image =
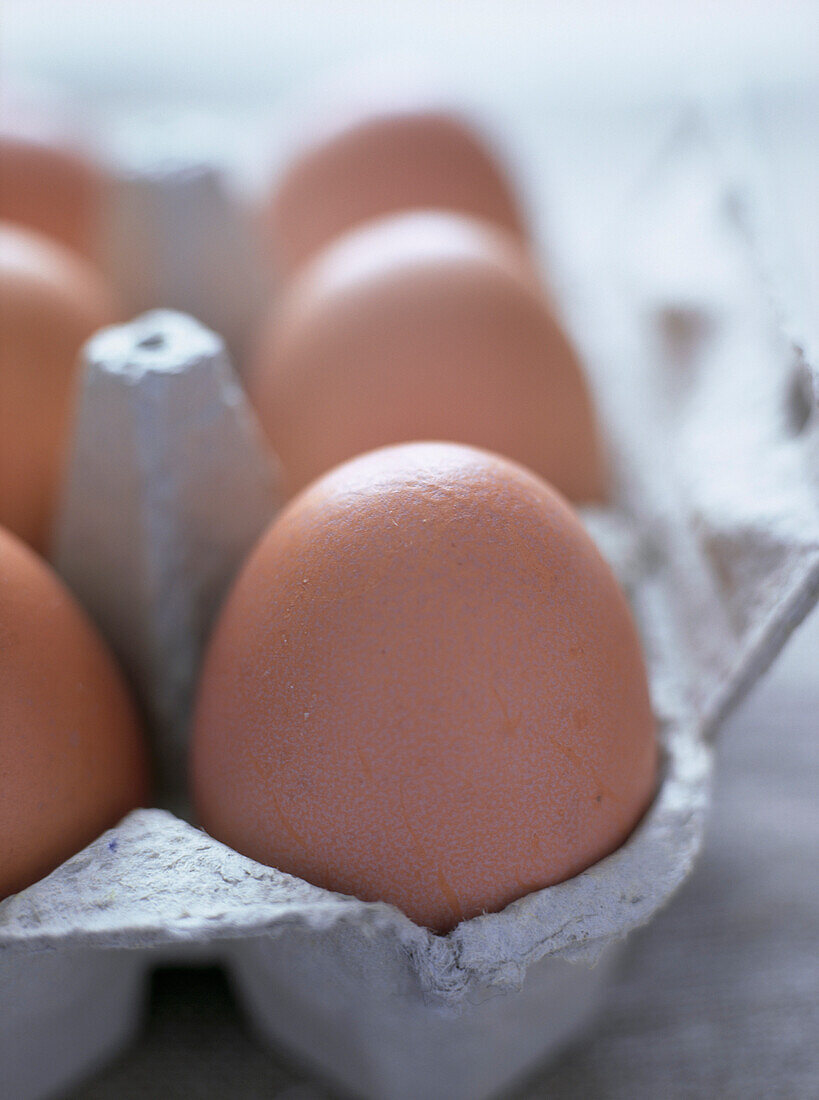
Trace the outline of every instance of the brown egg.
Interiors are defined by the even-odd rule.
[[[505,229],[524,242],[527,232],[516,196],[504,172],[481,136],[458,114],[432,106],[395,106],[380,110],[362,110],[306,140],[286,166],[273,191],[268,212],[269,233],[279,271],[286,279],[304,262],[340,234],[365,221],[407,209],[436,208],[476,216]]]
[[[0,218],[42,233],[94,260],[99,250],[103,181],[101,169],[79,150],[54,140],[52,135],[10,126],[6,119],[0,125]]]
[[[444,213],[415,212],[373,222],[338,239],[300,273],[283,294],[262,332],[250,367],[249,390],[270,441],[281,458],[291,492],[343,460],[381,445],[437,437],[484,447],[518,460],[542,475],[573,501],[592,501],[605,496],[606,474],[593,406],[578,359],[533,277],[531,266],[510,236],[474,219]]]
[[[46,237],[10,225],[0,224],[0,522],[39,550],[46,549],[65,447],[80,347],[95,330],[115,320],[118,314],[111,294],[99,274],[85,260]]]
[[[387,448],[358,458],[332,471],[291,502],[266,533],[243,570],[218,622],[202,673],[193,740],[193,786],[202,824],[212,835],[250,857],[334,891],[393,903],[417,922],[441,932],[486,910],[495,911],[529,892],[575,875],[622,844],[649,805],[655,787],[657,752],[643,659],[628,605],[614,577],[572,510],[550,487],[522,467],[489,453],[450,444],[427,443]]]
[[[0,739],[0,899],[42,878],[134,808],[145,803],[147,792],[146,752],[133,706],[117,667],[90,622],[47,564],[11,535],[0,528],[0,714],[3,718]]]

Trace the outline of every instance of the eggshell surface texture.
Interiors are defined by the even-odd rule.
[[[292,501],[264,536],[243,570],[217,625],[201,678],[193,745],[193,785],[201,822],[213,836],[256,860],[334,891],[392,903],[417,922],[439,932],[579,872],[621,845],[648,806],[655,787],[657,752],[642,654],[627,603],[608,567],[573,512],[545,483],[516,464],[473,448],[431,443],[387,448],[358,458],[334,470]]]
[[[382,110],[364,110],[338,124],[327,126],[295,151],[273,190],[268,217],[270,235],[279,272],[287,279],[303,263],[340,234],[361,223],[397,211],[429,207],[465,213],[490,221],[525,241],[527,233],[516,196],[504,172],[482,137],[454,112],[431,107],[396,106]]]
[[[94,258],[98,250],[104,184],[100,170],[80,152],[43,138],[15,131],[8,126],[0,126],[0,218],[42,233],[89,258]]]
[[[606,474],[594,409],[580,364],[514,241],[502,232],[463,216],[421,212],[396,216],[351,232],[322,253],[285,291],[261,333],[250,368],[249,389],[261,421],[283,465],[289,491],[297,491],[327,469],[355,455],[388,444],[427,439],[445,439],[486,448],[520,461],[547,479],[573,501],[592,501],[606,496]]]
[[[42,878],[134,808],[145,803],[147,791],[147,761],[136,714],[118,669],[90,622],[48,566],[18,540],[0,528],[0,810],[0,899]]]
[[[95,330],[116,320],[117,310],[110,291],[95,269],[80,257],[43,236],[5,224],[0,224],[0,523],[41,551],[47,545],[70,419],[79,352],[84,342]]]

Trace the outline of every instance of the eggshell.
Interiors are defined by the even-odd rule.
[[[592,501],[606,496],[606,473],[594,410],[580,364],[533,275],[531,265],[510,236],[471,218],[436,212],[414,212],[370,223],[335,241],[289,285],[263,327],[250,366],[248,387],[261,421],[282,462],[289,490],[294,492],[340,461],[383,445],[420,439],[440,438],[480,446],[506,455],[538,471],[573,501]]]
[[[460,114],[429,104],[398,103],[379,109],[364,109],[329,124],[306,138],[289,159],[275,185],[269,205],[268,227],[278,269],[284,279],[340,234],[365,221],[407,209],[432,208],[455,211],[481,218],[505,229],[523,241],[528,237],[519,202],[502,167],[480,134]]]
[[[121,675],[90,622],[49,567],[13,536],[0,529],[0,842],[0,898],[21,890],[47,874],[134,808],[146,804],[147,786],[146,756],[137,717]]]
[[[338,467],[292,501],[264,536],[237,581],[216,629],[202,674],[193,742],[193,787],[201,821],[211,835],[253,858],[331,890],[395,904],[415,921],[441,932],[484,911],[498,910],[522,895],[573,876],[621,845],[640,818],[655,791],[657,753],[643,658],[627,603],[608,567],[573,512],[556,492],[522,467],[486,452],[454,445],[431,443],[385,448]]]
[[[78,353],[85,340],[97,329],[115,320],[117,312],[113,297],[98,272],[82,258],[43,236],[0,222],[0,522],[39,550],[46,548],[69,420]]]
[[[0,219],[40,232],[91,259],[97,258],[100,241],[104,180],[102,171],[82,150],[61,142],[49,133],[15,125],[4,117],[0,122]]]

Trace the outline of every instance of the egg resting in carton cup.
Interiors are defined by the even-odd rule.
[[[490,452],[456,443],[420,442],[383,447],[351,459],[323,475],[289,503],[255,548],[224,605],[203,666],[193,731],[191,783],[199,819],[209,833],[244,854],[334,891],[373,901],[389,901],[418,923],[439,933],[581,871],[622,845],[655,795],[658,752],[642,653],[626,600],[600,553],[567,503],[532,471]]]
[[[816,597],[819,582],[819,519],[806,455],[817,430],[815,413],[796,432],[780,412],[786,348],[769,327],[755,285],[739,275],[731,292],[714,287],[708,304],[721,328],[721,342],[702,341],[686,400],[669,411],[651,382],[652,355],[622,298],[601,325],[623,368],[633,363],[631,402],[622,397],[625,381],[600,392],[621,474],[617,507],[587,516],[630,594],[643,635],[664,752],[662,784],[642,823],[619,850],[574,878],[524,897],[499,913],[472,918],[442,937],[433,935],[390,907],[335,895],[238,855],[164,811],[139,811],[47,879],[0,906],[0,959],[25,994],[25,962],[33,949],[87,950],[95,961],[153,947],[220,943],[259,1026],[355,1093],[374,1096],[488,1096],[568,1036],[596,1002],[619,940],[658,909],[689,872],[701,843],[711,764],[709,736],[735,697],[768,662]],[[274,509],[273,476],[261,450],[251,462],[255,439],[243,400],[228,373],[204,395],[202,356],[176,356],[177,383],[190,389],[178,413],[190,430],[133,415],[115,419],[133,440],[128,478],[106,496],[119,515],[136,517],[143,568],[125,573],[114,557],[89,571],[79,564],[92,540],[66,538],[82,509],[83,484],[113,476],[93,418],[79,424],[57,561],[99,619],[118,605],[154,604],[152,667],[168,669],[167,656],[176,651],[168,697],[186,700],[201,638],[182,623],[206,623],[225,582]],[[159,596],[169,561],[199,562],[194,523],[174,523],[186,481],[208,448],[210,423],[224,426],[224,453],[238,445],[245,467],[231,466],[243,492],[214,494],[208,529],[223,527],[226,545],[212,548],[210,581],[179,567],[164,592],[183,586],[166,605]],[[700,243],[704,265],[728,244],[711,208],[678,228]],[[235,539],[225,529],[236,495],[258,502]],[[122,370],[137,408],[159,379],[130,368]],[[154,466],[147,458],[172,446],[163,436],[180,436],[176,463]],[[164,318],[195,343],[214,338],[183,318]],[[105,386],[90,371],[80,406],[89,410]],[[652,302],[652,315],[665,329],[676,295]],[[653,416],[645,430],[635,430],[633,405]],[[670,438],[679,452],[672,481],[665,459]],[[108,452],[123,455],[121,434],[112,436]],[[107,408],[127,401],[125,385]]]

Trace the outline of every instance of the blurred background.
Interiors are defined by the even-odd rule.
[[[802,346],[816,348],[819,304],[819,65],[818,3],[716,3],[354,2],[350,0],[143,0],[114,3],[5,0],[0,28],[4,85],[33,102],[60,105],[115,156],[137,158],[156,145],[224,166],[248,202],[260,194],[288,141],[292,121],[320,89],[358,72],[372,79],[404,71],[430,78],[485,114],[519,177],[553,281],[565,303],[591,270],[601,273],[628,237],[641,201],[662,191],[664,164],[693,134],[704,135],[720,170],[746,204],[758,254],[783,323]],[[712,819],[703,859],[675,902],[634,940],[594,1029],[513,1095],[517,1097],[809,1097],[819,1094],[819,916],[816,901],[819,623],[815,614],[789,645],[778,665],[722,730]],[[255,1041],[218,970],[158,970],[151,982],[145,1026],[136,1046],[71,1095],[77,1100],[149,1097],[329,1097],[334,1094]],[[664,257],[673,283],[675,257]]]
[[[766,164],[765,194],[776,191],[776,215],[811,284],[804,300],[817,301],[816,242],[819,222],[812,186],[816,171],[817,5],[809,2],[577,3],[471,2],[444,6],[428,0],[393,0],[375,5],[362,0],[235,0],[120,1],[107,5],[104,18],[94,0],[6,0],[2,30],[3,72],[8,85],[45,98],[69,99],[88,125],[100,128],[110,145],[134,146],[173,125],[173,142],[230,166],[248,186],[261,186],[290,134],[291,119],[324,92],[359,72],[370,85],[387,76],[398,83],[404,73],[421,83],[426,79],[486,112],[525,186],[538,233],[568,233],[574,250],[584,250],[618,216],[630,188],[658,155],[691,104],[706,102],[738,146],[749,142]],[[572,204],[564,192],[587,186],[600,192],[598,172],[606,172],[604,195]],[[570,218],[569,206],[584,213]]]

